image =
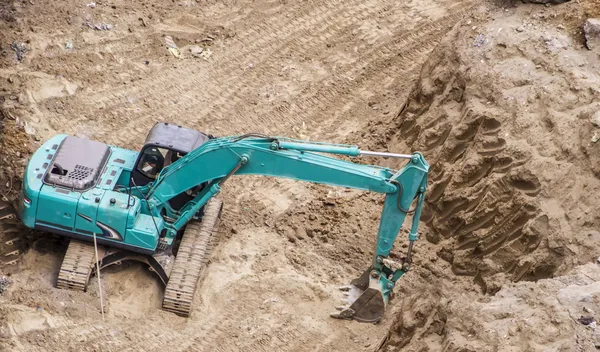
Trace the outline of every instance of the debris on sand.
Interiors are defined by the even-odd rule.
[[[589,50],[593,50],[599,48],[600,48],[600,18],[594,18],[592,19],[588,19],[585,24],[583,28],[586,40],[586,45]]]
[[[113,25],[104,23],[101,23],[94,25],[94,29],[99,30],[111,30],[113,27]]]
[[[197,57],[201,58],[205,60],[208,60],[212,55],[212,51],[208,48],[204,50],[197,56]]]
[[[171,36],[165,36],[165,43],[169,52],[174,56],[178,58],[182,58],[181,52],[173,40]]]
[[[596,324],[595,318],[591,316],[582,316],[576,320],[582,324],[590,327],[595,328]]]
[[[10,280],[5,276],[4,275],[0,275],[0,295],[2,295],[7,289],[10,284]]]
[[[479,34],[475,40],[473,45],[477,47],[480,47],[488,42],[488,41],[483,34]]]
[[[15,51],[17,59],[20,62],[24,59],[25,55],[29,50],[29,49],[25,43],[19,42],[14,42],[11,44],[11,48]]]
[[[200,57],[201,53],[205,50],[203,48],[197,45],[193,45],[195,46],[191,46],[189,49],[190,54],[194,57]]]
[[[87,26],[93,29],[98,30],[111,30],[115,27],[111,24],[104,23],[100,23],[94,24],[88,21],[87,24]]]

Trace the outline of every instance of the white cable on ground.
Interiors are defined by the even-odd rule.
[[[96,233],[94,233],[94,239],[95,257],[97,273],[98,281],[100,296],[102,318],[104,321],[104,315],[103,300],[102,289],[100,273],[99,261],[97,247],[96,237]]]

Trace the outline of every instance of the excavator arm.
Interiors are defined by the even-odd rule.
[[[149,209],[157,217],[168,207],[168,201],[179,194],[202,184],[208,183],[196,196],[177,212],[176,220],[168,227],[169,236],[173,236],[194,217],[211,198],[219,192],[224,182],[234,175],[264,175],[371,191],[386,194],[379,227],[373,261],[370,268],[343,290],[348,290],[348,306],[340,308],[341,312],[335,313],[333,317],[374,323],[381,319],[396,281],[409,269],[413,244],[418,238],[418,225],[425,194],[429,166],[420,153],[409,155],[361,151],[355,146],[318,143],[255,135],[246,135],[212,139],[162,170],[154,183],[150,185],[146,196]],[[407,215],[413,213],[407,256],[401,266],[395,269],[388,265],[388,257]],[[395,157],[408,159],[407,164],[398,171],[376,166],[358,164],[320,154],[324,153],[351,156],[372,156]],[[356,291],[361,294],[354,300]],[[413,209],[409,209],[416,202]]]

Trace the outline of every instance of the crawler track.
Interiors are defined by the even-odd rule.
[[[209,258],[212,251],[213,243],[213,239],[217,230],[222,207],[222,201],[217,198],[213,198],[207,205],[201,222],[190,222],[187,226],[171,272],[164,296],[163,305],[163,309],[173,312],[179,315],[188,316],[190,315],[194,295],[199,277]]]
[[[57,281],[57,288],[68,289],[72,290],[85,291],[88,283],[93,266],[95,253],[93,244],[91,244],[74,240],[71,240],[61,266]]]

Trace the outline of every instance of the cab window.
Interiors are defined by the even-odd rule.
[[[164,167],[165,162],[165,158],[169,150],[165,148],[161,148],[153,146],[144,149],[138,165],[137,170],[145,176],[152,179],[156,179],[158,175]]]

